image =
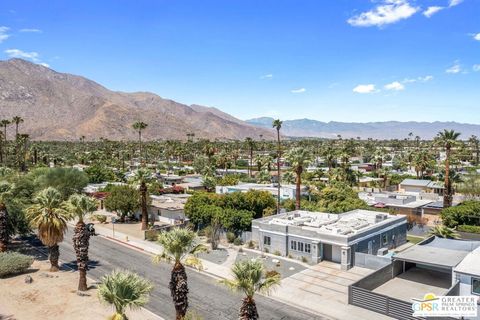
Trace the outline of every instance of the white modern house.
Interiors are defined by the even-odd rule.
[[[154,195],[150,195],[151,203],[148,209],[150,219],[173,225],[181,224],[188,220],[185,215],[184,211],[184,207],[187,200],[190,196],[189,194],[165,194],[158,196]]]
[[[406,242],[407,224],[406,216],[400,215],[391,215],[383,212],[364,210],[355,210],[340,214],[302,211],[298,210],[257,219],[252,221],[252,240],[258,243],[260,250],[285,256],[306,259],[311,263],[317,263],[323,260],[333,261],[341,264],[342,269],[348,269],[353,265],[355,258],[355,253],[363,253],[369,255],[376,255],[382,249],[390,249],[401,245]]]
[[[266,191],[270,193],[275,197],[277,197],[278,189],[276,185],[272,184],[267,184],[245,183],[241,183],[237,185],[227,186],[216,186],[216,194],[224,194],[236,192],[246,192],[252,190]],[[281,185],[280,190],[280,198],[283,200],[296,198],[296,185]],[[302,195],[306,194],[306,187],[302,185],[301,190]]]
[[[473,295],[477,295],[479,298],[479,304],[480,302],[480,246],[467,255],[454,269],[454,273],[455,279],[459,281],[460,283],[459,295],[464,296]]]

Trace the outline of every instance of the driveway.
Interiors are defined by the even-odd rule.
[[[368,310],[353,306],[348,305],[348,286],[374,271],[363,268],[355,267],[347,271],[342,271],[339,264],[327,261],[323,261],[318,264],[282,280],[282,286],[271,295],[277,299],[300,306],[308,310],[321,313],[333,319],[377,320],[390,318]]]

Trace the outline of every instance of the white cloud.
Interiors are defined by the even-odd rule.
[[[395,23],[403,19],[406,19],[410,17],[420,10],[420,8],[412,6],[407,0],[384,0],[381,4],[369,11],[364,12],[349,19],[346,21],[351,25],[357,27],[383,26],[384,25]]]
[[[291,90],[291,93],[302,93],[306,92],[306,89],[304,88],[297,88],[299,89],[295,89]]]
[[[20,29],[19,32],[30,33],[42,33],[42,30],[34,28],[23,28],[25,29]]]
[[[357,85],[353,90],[353,92],[363,94],[371,93],[375,92],[375,85],[373,84],[367,84],[365,85]]]
[[[455,61],[453,65],[450,68],[446,69],[446,73],[455,74],[460,73],[462,71],[461,68],[459,61]]]
[[[478,33],[476,34],[473,35],[474,40],[480,41],[480,33]]]
[[[271,79],[273,78],[273,74],[266,74],[262,76],[261,75],[260,79]]]
[[[437,6],[429,6],[423,13],[423,15],[429,18],[440,11],[444,9],[445,9],[445,7]]]
[[[17,49],[8,49],[4,51],[10,58],[19,58],[31,60],[32,62],[36,63],[45,67],[51,67],[46,63],[42,62],[39,57],[40,55],[36,52],[27,52]]]
[[[399,82],[397,81],[390,83],[385,85],[384,87],[386,90],[397,91],[401,91],[405,89],[405,86]]]
[[[431,75],[426,75],[428,76],[420,76],[416,78],[407,78],[402,81],[402,83],[408,83],[423,82],[427,82],[432,80],[435,78]]]
[[[462,3],[464,1],[462,0],[450,0],[449,5],[449,7],[453,7],[458,5]]]
[[[8,32],[10,28],[4,26],[0,26],[0,43],[1,43],[10,37],[10,35],[6,33]]]
[[[473,70],[476,72],[480,72],[480,64],[477,64],[473,65]]]

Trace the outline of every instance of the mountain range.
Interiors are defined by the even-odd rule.
[[[186,139],[186,133],[195,133],[195,138],[222,139],[243,139],[249,136],[258,139],[261,135],[267,139],[273,138],[275,133],[273,129],[254,126],[233,117],[215,108],[194,105],[190,106],[173,101],[148,92],[140,92],[130,93],[111,91],[95,82],[80,76],[57,72],[43,66],[20,59],[12,59],[0,62],[0,119],[10,119],[15,116],[20,116],[25,120],[20,126],[20,132],[29,134],[33,140],[78,140],[82,135],[87,140],[95,140],[103,137],[112,140],[123,140],[136,139],[137,134],[132,128],[132,124],[137,121],[142,121],[148,124],[142,135],[146,140],[159,139]],[[8,134],[13,135],[14,127],[10,126]]]
[[[163,139],[186,139],[186,133],[195,133],[195,138],[218,139],[224,140],[231,139],[259,138],[270,139],[275,138],[275,131],[272,127],[273,118],[265,117],[242,121],[216,108],[197,105],[187,105],[170,100],[149,92],[139,92],[129,93],[110,90],[93,81],[80,76],[57,72],[49,68],[20,59],[11,59],[0,62],[0,119],[10,119],[15,116],[20,116],[25,120],[20,126],[20,132],[29,134],[33,140],[77,140],[83,136],[88,140],[96,140],[102,137],[112,140],[131,140],[137,138],[137,134],[132,128],[132,124],[137,121],[142,121],[148,124],[142,135],[146,140]],[[345,138],[404,139],[411,133],[424,139],[431,139],[442,129],[451,129],[461,132],[464,139],[472,135],[480,136],[480,125],[451,122],[399,122],[395,121],[362,123],[328,122],[306,119],[284,120],[281,132],[283,136],[335,138],[339,135]],[[14,126],[10,126],[7,135],[13,135]]]
[[[401,139],[408,138],[411,132],[413,137],[418,136],[424,139],[431,139],[435,137],[439,131],[446,129],[451,129],[460,132],[462,139],[466,139],[472,135],[480,136],[480,125],[451,122],[417,122],[413,121],[405,122],[392,121],[380,122],[356,123],[348,122],[325,122],[308,119],[299,119],[295,120],[285,120],[282,125],[281,134],[292,137],[309,137],[336,138],[340,135],[344,138],[355,138],[359,137],[363,139]],[[263,117],[247,120],[246,122],[259,127],[270,128],[274,119],[269,117]]]

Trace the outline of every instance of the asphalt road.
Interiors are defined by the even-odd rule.
[[[151,261],[151,256],[100,237],[93,237],[90,242],[89,255],[91,262],[87,276],[96,280],[100,279],[102,275],[109,273],[115,269],[129,269],[153,281],[155,287],[146,308],[166,319],[175,319],[175,312],[168,287],[170,277],[171,265],[164,263],[154,265]],[[189,309],[194,310],[206,320],[238,319],[238,312],[241,302],[242,296],[230,291],[222,285],[218,284],[216,280],[209,276],[193,270],[187,270],[189,289]],[[256,301],[260,319],[325,319],[305,311],[262,296],[256,295]],[[75,256],[71,240],[73,234],[69,231],[60,247],[60,258],[67,266],[75,268]],[[38,240],[35,245],[39,245]]]

